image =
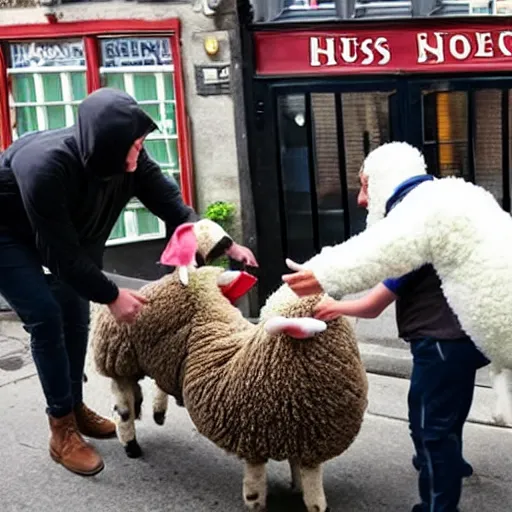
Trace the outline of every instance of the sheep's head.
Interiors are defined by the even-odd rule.
[[[161,262],[167,265],[176,266],[179,279],[182,286],[197,290],[207,286],[207,280],[209,285],[214,285],[212,279],[215,279],[215,285],[219,287],[223,295],[233,304],[253,287],[256,282],[256,278],[245,272],[233,271],[224,272],[220,269],[212,268],[208,270],[196,269],[197,262],[196,254],[205,261],[211,258],[212,254],[221,250],[225,241],[231,240],[225,231],[217,224],[208,220],[202,220],[196,223],[183,224],[176,230],[161,256]]]
[[[405,180],[417,175],[426,174],[426,164],[423,156],[418,149],[404,142],[391,142],[380,146],[370,152],[364,161],[362,171],[368,178],[368,208],[367,225],[370,226],[384,217],[386,203],[393,193],[396,187]]]

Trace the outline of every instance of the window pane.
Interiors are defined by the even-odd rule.
[[[157,162],[161,164],[168,163],[168,156],[166,144],[166,140],[147,140],[145,143],[145,147],[152,158]]]
[[[162,123],[162,127],[164,132],[169,135],[176,135],[177,131],[176,128],[176,124],[175,103],[167,103],[164,105],[165,111],[165,118]]]
[[[48,125],[48,129],[62,128],[66,126],[65,113],[65,106],[52,106],[46,108]]]
[[[36,98],[34,80],[32,75],[22,74],[12,76],[13,90],[13,98],[16,103],[35,102]]]
[[[123,238],[126,236],[126,232],[124,222],[124,212],[122,212],[116,223],[113,228],[110,236],[109,239],[116,239]]]
[[[167,140],[168,160],[169,167],[174,171],[179,171],[179,159],[178,148],[176,139]]]
[[[278,97],[278,124],[280,143],[281,165],[281,177],[283,185],[288,249],[287,256],[296,261],[303,261],[309,259],[314,253],[313,229],[310,194],[311,194],[310,181],[309,153],[306,121],[306,100],[303,94],[282,96]]]
[[[60,74],[54,73],[45,73],[41,75],[42,79],[44,94],[44,100],[49,102],[54,101],[63,101],[62,88]]]
[[[168,100],[174,100],[175,96],[174,95],[174,78],[172,74],[170,73],[164,73],[164,77],[165,99]]]
[[[475,154],[475,179],[476,183],[491,192],[498,202],[502,205],[503,195],[502,158],[502,90],[478,90],[474,92],[475,136],[474,150]]]
[[[159,231],[159,223],[157,217],[151,214],[146,208],[141,208],[136,210],[137,221],[138,227],[138,235],[153,234],[157,234]]]
[[[84,99],[87,95],[86,82],[86,78],[85,73],[82,72],[70,73],[72,89],[72,99],[76,101]]]
[[[38,129],[36,107],[17,107],[16,110],[16,129],[19,137],[20,136],[28,132],[37,131]]]
[[[119,73],[110,73],[103,75],[102,80],[103,86],[119,89],[124,91],[125,89],[124,79],[124,75]]]
[[[157,89],[156,82],[156,76],[153,74],[136,74],[133,76],[134,86],[134,92],[135,98],[139,101],[150,100],[154,100],[158,99]]]
[[[372,92],[342,93],[343,128],[345,147],[345,154],[350,221],[351,235],[358,233],[365,229],[366,223],[366,210],[357,206],[357,197],[360,185],[359,180],[359,172],[366,155],[375,148],[391,140],[390,112],[389,108],[390,100],[396,91],[384,92]]]
[[[439,177],[443,177],[452,175],[468,179],[469,175],[467,139],[467,125],[468,121],[467,110],[467,93],[460,91],[441,92],[435,91],[423,91],[423,106],[424,126],[423,141],[425,158],[429,172]]]
[[[316,185],[318,216],[320,246],[332,245],[343,242],[345,237],[344,220],[345,210],[343,205],[338,153],[338,138],[335,99],[335,94],[311,94],[311,103],[313,130],[313,141],[316,169]]]
[[[157,125],[160,125],[160,112],[159,105],[157,104],[143,104],[145,105],[140,105],[140,106],[151,118]]]

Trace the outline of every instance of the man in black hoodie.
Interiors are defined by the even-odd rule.
[[[118,322],[132,322],[144,305],[144,298],[132,290],[118,288],[101,270],[105,244],[120,213],[132,197],[136,197],[173,230],[181,223],[198,220],[196,213],[184,203],[176,183],[167,179],[142,147],[145,137],[158,127],[130,95],[120,91],[106,88],[92,93],[79,106],[77,123],[73,127],[29,134],[14,142],[0,157],[0,292],[20,317],[31,336],[31,349],[46,400],[51,433],[50,456],[69,470],[82,475],[95,475],[104,468],[102,458],[81,436],[102,438],[115,436],[115,423],[92,412],[82,401],[82,380],[88,336],[89,301],[106,304]],[[232,258],[252,266],[258,265],[250,250],[234,243],[225,250]],[[51,272],[45,274],[43,266]]]

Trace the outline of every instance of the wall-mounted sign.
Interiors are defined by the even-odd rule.
[[[195,73],[197,94],[206,96],[207,95],[211,95],[230,94],[230,64],[209,64],[207,65],[195,65]]]
[[[114,38],[110,39],[101,39],[102,65],[106,67],[141,66],[168,65],[172,64],[172,57],[169,38]]]
[[[10,44],[11,68],[40,67],[84,66],[85,66],[85,55],[83,43],[80,39],[76,41],[42,41],[26,43],[22,42],[14,43]]]
[[[512,70],[512,27],[507,24],[500,25],[465,24],[455,28],[452,24],[446,27],[440,23],[438,28],[423,29],[404,24],[395,28],[380,29],[376,27],[334,31],[308,31],[260,32],[255,34],[256,50],[256,67],[258,75],[280,75],[378,73],[478,71],[493,70]]]

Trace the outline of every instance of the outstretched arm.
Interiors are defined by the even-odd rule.
[[[370,319],[376,318],[392,303],[397,299],[397,295],[385,286],[385,284],[380,283],[364,296],[358,299],[338,301],[327,296],[314,307],[314,318],[325,321],[329,321],[342,316],[347,316]]]
[[[426,208],[407,198],[386,217],[358,235],[339,245],[325,248],[317,255],[303,265],[303,270],[287,276],[283,276],[283,280],[299,295],[309,295],[324,291],[333,297],[340,298],[344,295],[359,292],[373,287],[386,278],[402,276],[430,262],[430,251],[426,221]]]

